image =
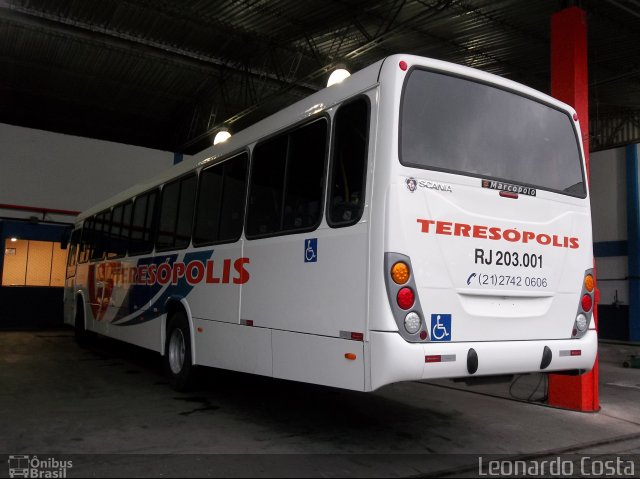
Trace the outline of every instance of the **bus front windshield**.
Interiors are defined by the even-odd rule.
[[[403,165],[506,181],[579,197],[587,196],[577,137],[568,114],[545,104],[497,87],[457,77],[415,68],[409,75],[403,90],[400,130],[400,160]]]

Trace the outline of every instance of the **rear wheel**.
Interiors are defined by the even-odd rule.
[[[178,391],[183,391],[187,390],[192,386],[196,369],[192,363],[190,332],[189,324],[186,316],[184,312],[180,311],[175,313],[170,317],[165,346],[164,365],[165,372],[172,388]]]

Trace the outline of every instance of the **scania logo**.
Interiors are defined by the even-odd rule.
[[[452,192],[452,186],[444,183],[427,180],[417,180],[411,177],[406,179],[406,185],[409,191],[413,193],[419,188],[425,188],[448,192]]]

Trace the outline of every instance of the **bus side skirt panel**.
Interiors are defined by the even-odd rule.
[[[266,376],[272,376],[272,355],[271,348],[272,331],[269,329],[193,318],[195,333],[192,350],[197,352],[194,362],[195,364]]]
[[[364,343],[359,341],[273,330],[273,376],[277,378],[360,391],[365,391]]]

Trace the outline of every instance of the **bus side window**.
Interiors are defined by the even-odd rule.
[[[80,243],[80,249],[78,257],[78,263],[86,263],[90,255],[90,243],[91,229],[91,225],[93,218],[87,218],[83,223],[83,225]]]
[[[67,279],[75,274],[75,269],[71,269],[77,265],[79,259],[77,255],[79,247],[79,242],[81,233],[81,229],[75,229],[72,233],[70,238],[68,255],[67,264]]]
[[[225,163],[223,191],[220,218],[219,242],[233,242],[238,240],[241,235],[244,222],[244,216],[248,167],[248,156],[246,153]]]
[[[196,193],[197,179],[196,175],[192,174],[165,185],[162,190],[156,246],[158,250],[181,249],[188,247],[191,241],[191,233],[193,218],[193,213]]]
[[[310,231],[317,227],[321,218],[327,136],[327,122],[324,117],[260,143],[255,147],[252,160],[246,234],[248,238],[272,235],[290,231]]]
[[[129,242],[131,227],[133,204],[131,200],[124,205],[122,223],[121,234],[118,252],[120,256],[126,255],[128,251]]]
[[[106,258],[111,259],[116,258],[118,255],[116,251],[122,227],[122,219],[123,205],[117,205],[112,209],[111,216],[111,227],[107,236]]]
[[[366,179],[369,121],[369,104],[367,98],[363,97],[340,107],[335,116],[334,123],[334,136],[330,183],[329,184],[329,205],[327,213],[327,222],[332,227],[340,227],[352,225],[358,222],[363,214]]]
[[[246,186],[246,181],[248,157],[246,153],[240,155],[201,171],[199,185],[193,241],[196,246],[216,243],[237,241],[242,232]]]
[[[126,254],[127,250],[129,234],[130,222],[132,206],[130,200],[129,202],[115,206],[112,211],[111,228],[108,237],[107,258],[110,259],[122,257]]]
[[[327,144],[327,121],[321,120],[312,123],[291,133],[288,153],[283,222],[282,229],[287,230],[307,229],[316,227],[321,219],[322,212],[321,205],[323,200],[325,167]]]
[[[286,156],[288,141],[288,135],[279,135],[257,145],[254,149],[252,157],[251,175],[246,232],[247,237],[254,236],[263,236],[275,233],[280,230],[286,161]]]
[[[106,211],[96,215],[94,225],[92,239],[92,247],[91,260],[99,260],[103,259],[105,250],[107,237],[110,226],[109,219],[110,221],[110,212]]]
[[[182,179],[181,182],[179,205],[175,236],[174,248],[179,249],[187,248],[190,244],[192,231],[197,185],[197,176],[194,174]]]
[[[136,197],[134,202],[132,216],[130,232],[129,255],[136,255],[150,253],[153,249],[153,232],[155,221],[155,207],[157,195],[157,189]]]

